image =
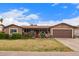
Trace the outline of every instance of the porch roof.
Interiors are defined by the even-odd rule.
[[[22,28],[26,28],[31,29],[29,28],[34,29],[47,29],[51,26],[21,26]]]

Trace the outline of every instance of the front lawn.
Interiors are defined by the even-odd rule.
[[[56,51],[60,52],[61,51],[66,52],[70,51],[68,52],[72,51],[74,50],[72,50],[61,43],[57,41],[54,39],[49,39],[51,40],[47,39],[27,39],[29,40],[25,39],[27,40],[17,39],[19,40],[0,40],[0,51],[51,51],[55,52]]]

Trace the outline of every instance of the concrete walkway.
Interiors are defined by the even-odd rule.
[[[60,41],[60,42],[69,47],[75,51],[79,51],[79,38],[74,39],[68,38],[56,38],[56,40]]]
[[[19,51],[0,51],[0,56],[79,56],[79,52],[31,52]]]

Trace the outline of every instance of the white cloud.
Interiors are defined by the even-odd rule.
[[[62,22],[70,24],[75,26],[79,25],[79,17],[74,17],[76,18],[67,19],[63,19]]]
[[[42,22],[44,21],[39,21],[37,25],[42,26],[52,26],[62,22],[58,21],[52,21],[48,20],[50,21],[46,21]]]
[[[30,15],[25,16],[27,15],[22,15],[18,17],[15,18],[18,20],[38,20],[39,19],[39,15],[35,14],[28,14]]]
[[[7,12],[1,13],[0,16],[1,17],[4,19],[3,24],[6,25],[12,24],[21,25],[30,25],[30,23],[26,22],[20,22],[17,20],[30,20],[39,19],[39,16],[36,14],[30,14],[26,16],[26,15],[23,14],[29,12],[29,10],[27,9],[20,8],[22,9],[14,9]]]
[[[7,12],[3,12],[5,13],[0,14],[0,17],[3,17],[4,19],[3,24],[6,25],[12,24],[21,25],[30,25],[30,23],[26,22],[20,22],[17,20],[33,20],[31,21],[39,19],[39,15],[37,14],[33,14],[25,15],[23,14],[29,12],[29,10],[27,9],[19,9],[21,10],[17,9],[14,9]],[[52,21],[54,20],[50,21],[51,20],[46,21],[42,22],[44,21],[40,21],[36,24],[39,25],[43,25],[41,26],[47,25],[45,26],[49,25],[47,26],[51,25],[51,26],[56,24],[64,22],[65,23],[67,23],[73,25],[79,25],[79,17],[75,17],[75,18],[68,19],[64,19],[61,21]]]
[[[50,6],[55,6],[59,4],[60,3],[54,3]]]
[[[69,8],[67,6],[63,6],[63,8]]]
[[[7,12],[5,12],[1,14],[0,15],[1,16],[5,18],[14,18],[24,16],[23,13],[25,13],[29,11],[28,9],[18,10],[19,9],[15,9],[11,10]]]
[[[78,13],[78,11],[76,10],[71,14],[72,16],[77,14],[75,13]]]
[[[35,14],[31,14],[27,16],[26,15],[26,19],[39,19],[39,16]]]
[[[15,20],[12,18],[5,18],[5,21],[4,19],[3,24],[6,26],[11,24],[22,25],[30,25],[30,23],[26,22],[20,22],[16,20]]]
[[[78,9],[79,9],[79,4],[75,7]]]
[[[64,19],[61,21],[52,21],[54,20],[50,21],[44,21],[46,22],[39,21],[38,25],[45,26],[43,25],[47,26],[51,26],[55,25],[59,23],[65,23],[75,26],[79,25],[79,17],[75,17],[75,18],[68,19]]]

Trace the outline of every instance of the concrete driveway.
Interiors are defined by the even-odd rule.
[[[73,50],[77,52],[78,50],[79,52],[79,38],[74,39],[68,38],[56,38],[56,40],[60,42],[69,47]]]

